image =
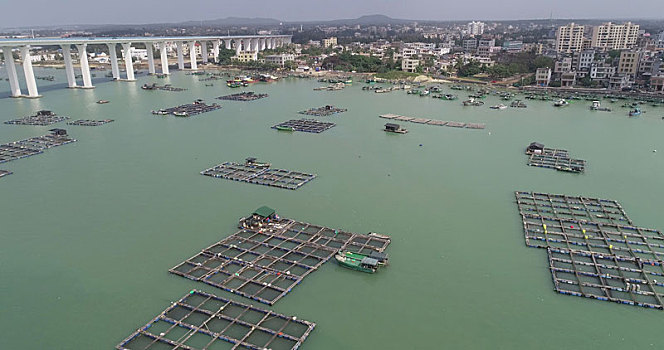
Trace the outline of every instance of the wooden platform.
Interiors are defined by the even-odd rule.
[[[193,290],[172,304],[156,317],[130,335],[116,346],[117,350],[139,349],[148,350],[175,349],[253,349],[294,350],[299,348],[316,326],[315,323],[238,302],[198,290]]]
[[[364,253],[372,251],[383,252],[391,242],[390,238],[385,238],[348,232],[288,219],[282,219],[272,223],[258,231],[244,229],[204,249],[200,252],[169,270],[171,273],[202,282],[265,304],[272,305],[287,294],[307,276],[333,257],[336,252],[341,249]]]

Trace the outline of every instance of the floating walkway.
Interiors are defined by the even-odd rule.
[[[540,144],[533,141],[526,149],[525,153],[528,157],[527,165],[532,166],[545,168],[574,173],[580,173],[585,172],[586,160],[571,158],[567,150],[561,149],[547,148]]]
[[[522,218],[526,245],[531,247],[548,249],[549,263],[555,290],[560,293],[651,308],[664,309],[662,301],[664,294],[664,235],[658,230],[635,226],[618,202],[614,200],[532,192],[516,192],[516,202]]]
[[[179,117],[188,117],[216,110],[222,108],[222,106],[215,103],[209,105],[205,104],[202,100],[197,100],[190,104],[185,104],[170,108],[165,109],[161,109],[157,111],[152,110],[152,114],[159,115],[173,115]]]
[[[320,107],[316,108],[311,108],[307,110],[298,112],[300,114],[315,116],[328,116],[340,113],[342,113],[347,111],[347,109],[341,108],[340,108],[330,105]]]
[[[246,163],[242,164],[233,162],[225,162],[203,171],[199,174],[213,177],[250,183],[293,190],[297,189],[315,178],[315,174],[304,173],[300,172],[266,167],[261,167]]]
[[[296,131],[315,133],[320,133],[329,129],[335,126],[335,123],[325,122],[318,121],[314,119],[301,119],[297,120],[291,120],[272,126],[273,129],[281,130]]]
[[[36,113],[35,115],[7,121],[4,122],[4,124],[18,125],[22,125],[45,126],[50,125],[67,120],[70,117],[62,116],[58,116],[52,112],[47,110],[43,110]]]
[[[0,145],[0,163],[4,163],[10,161],[23,158],[34,155],[43,153],[43,150],[71,143],[77,141],[74,139],[68,138],[66,134],[62,135],[58,135],[54,132],[53,134],[46,135],[22,140],[10,143]],[[63,130],[61,129],[53,129],[56,130]]]
[[[315,323],[238,302],[198,290],[192,290],[179,300],[173,303],[155,318],[137,330],[114,348],[118,350],[139,349],[150,350],[173,349],[254,349],[295,350],[299,348],[316,326]]]
[[[373,251],[383,252],[391,242],[389,237],[371,234],[363,235],[281,218],[273,221],[257,230],[244,229],[204,249],[200,252],[169,270],[171,273],[202,282],[265,304],[272,305],[287,294],[307,276],[333,257],[340,250],[344,250],[367,254]]]
[[[270,95],[266,94],[257,94],[253,92],[241,92],[243,93],[239,93],[223,96],[217,97],[216,99],[222,100],[241,101],[243,102],[248,101],[252,101],[268,97]]]
[[[394,114],[384,114],[379,116],[381,118],[415,123],[422,124],[441,126],[446,126],[451,127],[473,129],[485,129],[486,125],[483,123],[467,123],[451,121],[444,121],[431,119],[410,117]]]
[[[0,170],[0,178],[13,174],[11,171],[4,170]]]
[[[73,122],[68,122],[67,125],[90,126],[100,126],[114,121],[113,119],[95,120],[87,120],[79,119],[81,120],[71,121]]]

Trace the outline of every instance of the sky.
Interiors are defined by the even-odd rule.
[[[336,0],[332,1],[306,0],[129,0],[96,1],[92,0],[0,0],[0,27],[4,28],[74,24],[128,24],[165,23],[233,17],[263,17],[289,21],[303,21],[354,18],[364,15],[381,14],[396,18],[430,20],[492,20],[547,18],[552,14],[554,18],[635,18],[664,19],[664,0],[548,0],[476,0],[472,1],[430,0]]]

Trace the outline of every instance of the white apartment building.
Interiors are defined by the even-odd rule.
[[[285,63],[289,61],[294,61],[296,55],[292,54],[280,54],[278,55],[269,55],[265,56],[265,62],[268,63],[277,65],[281,67],[284,67]]]
[[[415,71],[419,65],[419,61],[418,59],[404,58],[402,60],[402,71],[412,72],[416,72]]]
[[[592,47],[607,50],[618,50],[631,48],[635,45],[638,37],[639,25],[628,22],[621,24],[616,24],[608,22],[601,25],[593,27],[592,34]]]
[[[481,22],[476,22],[474,21],[467,24],[467,33],[470,35],[482,35],[484,32],[485,27],[485,23]]]
[[[580,51],[583,49],[584,37],[584,33],[585,27],[582,25],[578,25],[573,23],[567,24],[569,25],[559,27],[556,33],[556,39],[555,50],[560,53],[570,53]]]

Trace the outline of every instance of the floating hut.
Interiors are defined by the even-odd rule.
[[[408,132],[408,130],[406,129],[400,128],[402,127],[398,124],[394,123],[387,123],[386,122],[384,131],[393,133],[397,133],[404,134]]]

